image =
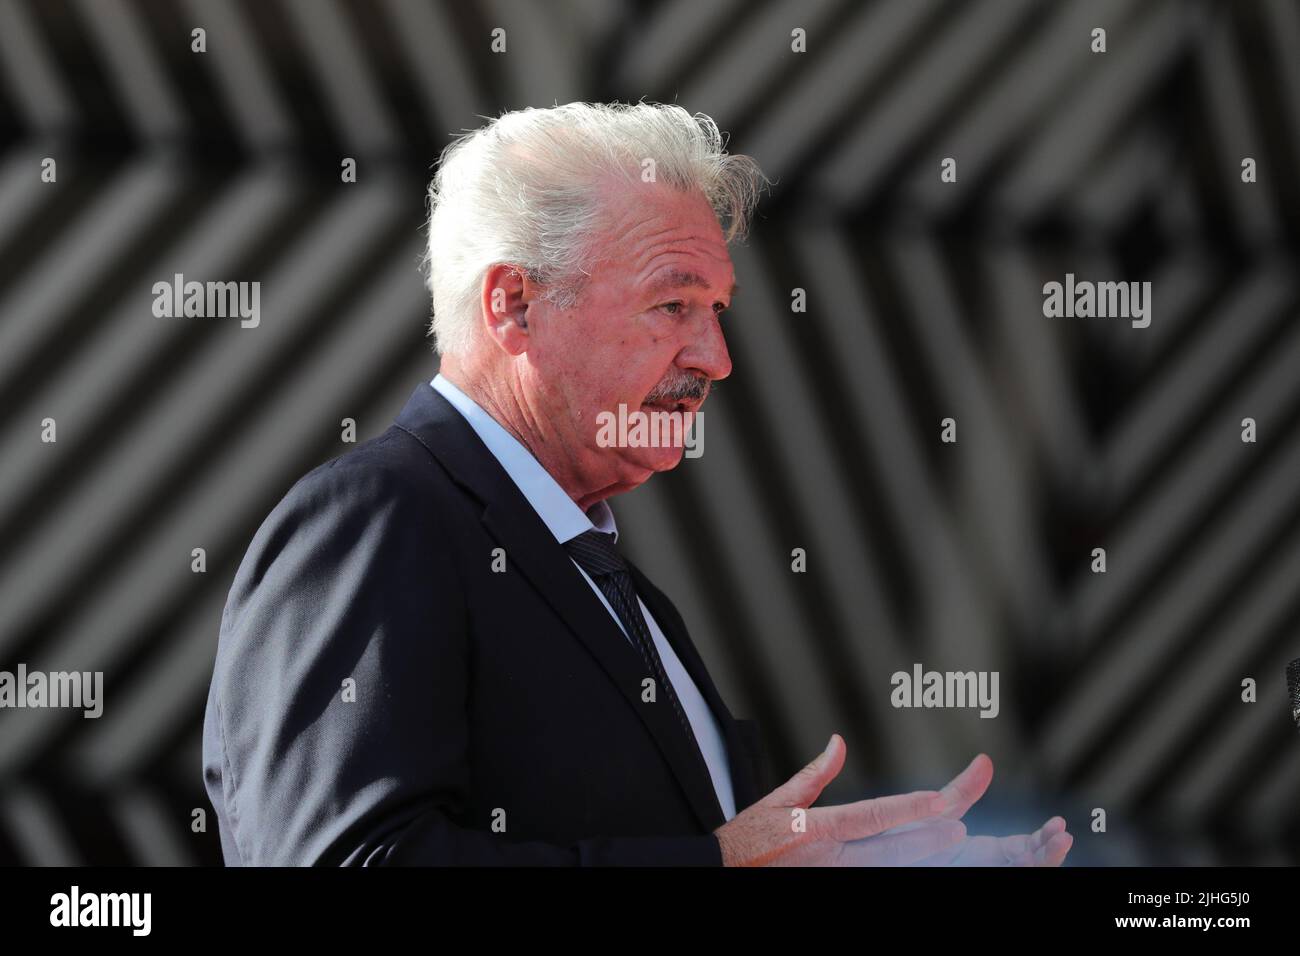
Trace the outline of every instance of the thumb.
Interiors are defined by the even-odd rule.
[[[823,790],[840,772],[846,760],[846,746],[838,734],[832,734],[826,749],[770,795],[779,806],[809,807],[817,800]]]

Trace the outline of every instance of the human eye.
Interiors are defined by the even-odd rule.
[[[657,307],[661,309],[666,309],[670,307],[674,307],[675,311],[668,312],[669,315],[680,315],[683,303],[679,301],[670,301],[672,302],[663,303]]]

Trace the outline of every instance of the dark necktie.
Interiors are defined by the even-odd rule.
[[[697,740],[675,692],[667,676],[640,607],[626,563],[615,547],[613,534],[589,530],[563,544],[571,557],[588,573],[607,599],[640,653],[657,686],[668,699],[687,737],[702,756]]]

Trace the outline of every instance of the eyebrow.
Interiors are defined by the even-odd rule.
[[[672,270],[649,284],[649,291],[658,293],[667,290],[688,287],[707,289],[711,286],[706,279],[698,274],[690,271]],[[729,297],[733,297],[738,293],[740,288],[736,282],[727,293]]]

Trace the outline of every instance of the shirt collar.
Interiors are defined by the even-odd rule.
[[[507,473],[559,543],[564,543],[589,530],[612,533],[617,541],[617,530],[612,511],[605,500],[596,502],[585,514],[555,480],[523,445],[477,403],[439,372],[429,384],[448,400],[466,420]]]

